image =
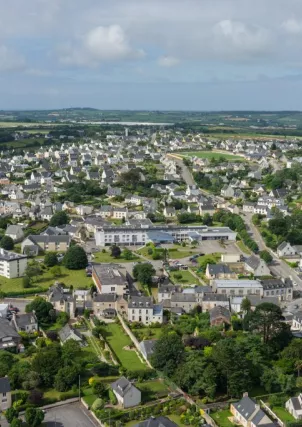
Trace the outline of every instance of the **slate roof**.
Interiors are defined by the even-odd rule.
[[[231,274],[231,270],[230,269],[227,265],[221,264],[208,264],[207,269],[208,267],[209,273],[210,275],[227,274]]]
[[[19,338],[21,338],[20,337],[16,330],[11,326],[10,327],[9,321],[3,318],[0,318],[0,340],[1,340],[6,337]]]
[[[146,354],[147,358],[151,356],[152,355],[154,351],[154,347],[157,341],[158,340],[144,340],[139,343],[139,344],[143,352]]]
[[[69,336],[73,333],[79,337],[82,341],[82,336],[80,332],[75,329],[71,328],[69,324],[66,324],[63,328],[59,330],[58,334],[61,341],[64,342],[68,339]]]
[[[119,396],[124,397],[131,388],[136,386],[131,384],[131,382],[123,376],[111,384],[112,389],[116,392]]]
[[[206,293],[205,293],[203,297],[203,301],[228,301],[228,296],[225,294]]]
[[[94,296],[94,302],[115,302],[116,300],[116,294],[98,294]]]
[[[128,308],[132,308],[130,309],[137,308],[153,308],[153,302],[151,297],[146,297],[142,296],[138,297],[133,296],[130,300],[128,306]]]
[[[230,322],[231,316],[230,312],[226,307],[222,306],[217,306],[212,309],[211,309],[209,313],[210,315],[210,320],[211,322],[214,321],[218,318],[219,319],[222,317],[226,318],[226,320]]]
[[[284,282],[280,279],[268,279],[266,280],[262,280],[261,283],[263,285],[263,289],[265,290],[274,289],[293,288],[293,284],[291,280],[290,279],[286,279]]]
[[[152,417],[144,421],[142,421],[135,425],[134,427],[177,427],[177,424],[167,418],[163,416],[158,416],[160,417]]]
[[[250,267],[255,270],[256,269],[257,269],[260,264],[261,261],[260,258],[254,255],[252,255],[247,259],[246,259],[245,263]]]
[[[10,383],[8,377],[2,377],[4,378],[0,378],[0,392],[1,394],[6,393],[11,391]]]

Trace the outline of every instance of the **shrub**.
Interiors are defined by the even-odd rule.
[[[116,405],[117,403],[117,399],[113,391],[111,390],[109,390],[109,399],[112,405]]]
[[[104,405],[104,401],[102,399],[98,398],[99,399],[96,399],[92,405],[91,409],[94,411],[98,410],[103,409]]]

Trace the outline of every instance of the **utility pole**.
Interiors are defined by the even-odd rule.
[[[80,385],[81,387],[80,378],[80,374],[79,376],[79,401],[81,401],[81,394]]]

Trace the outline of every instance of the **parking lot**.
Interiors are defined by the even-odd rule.
[[[84,406],[78,403],[73,403],[75,404],[70,404],[59,407],[52,408],[46,410],[45,417],[43,425],[50,427],[99,427],[99,425],[92,417],[88,410],[86,410]]]

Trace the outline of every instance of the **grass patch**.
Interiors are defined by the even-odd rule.
[[[245,245],[243,241],[240,241],[236,242],[236,243],[239,249],[243,252],[248,255],[251,255],[252,253],[250,249]]]
[[[194,284],[198,284],[199,286],[199,280],[192,275],[193,274],[188,271],[184,270],[184,271],[171,272],[170,274],[170,278],[174,283],[181,284],[187,284],[189,285]],[[181,275],[181,279],[177,277]]]
[[[171,248],[173,249],[169,249],[168,254],[170,259],[180,259],[192,256],[193,254],[194,256],[194,251],[192,250],[187,250],[184,248],[185,249]]]
[[[158,339],[161,336],[162,332],[162,328],[154,328],[145,327],[141,328],[135,328],[137,329],[132,328],[132,331],[139,341],[154,339]]]
[[[139,259],[135,254],[133,254],[133,258],[131,260],[127,260],[122,257],[116,258],[112,257],[109,252],[104,253],[102,252],[97,252],[93,254],[93,260],[94,262],[107,263],[127,263],[135,261]]]
[[[129,346],[132,342],[128,335],[127,336],[120,325],[116,323],[112,323],[106,325],[105,332],[105,336],[108,343],[111,348],[121,363],[123,367],[129,370],[140,370],[147,369],[147,366],[143,363],[141,361],[134,350],[125,350],[124,347]]]
[[[147,381],[143,383],[136,383],[135,385],[142,393],[142,401],[143,403],[162,398],[167,396],[169,392],[168,388],[162,381],[158,380],[155,380],[151,381]]]
[[[211,151],[196,151],[194,152],[189,152],[181,153],[182,156],[196,157],[201,158],[210,159],[215,158],[213,159],[218,159],[222,157],[226,159],[227,160],[235,160],[242,161],[246,160],[243,157],[235,155],[222,153],[219,153]]]
[[[279,406],[275,406],[273,407],[272,408],[273,412],[277,415],[277,417],[281,419],[284,423],[296,421],[294,417],[283,407]]]
[[[90,387],[82,390],[83,399],[91,408],[91,406],[97,398],[97,395],[94,394],[92,388]]]
[[[211,411],[210,415],[215,421],[219,427],[233,427],[234,425],[234,424],[230,422],[228,418],[232,416],[232,415],[229,410],[220,410],[222,411],[212,412]]]
[[[26,291],[32,291],[32,293],[40,293],[49,289],[49,287],[53,285],[56,280],[63,283],[68,287],[71,285],[76,289],[90,288],[93,282],[91,277],[87,277],[85,270],[69,270],[62,266],[61,268],[62,274],[59,278],[55,279],[47,270],[35,280],[32,284],[30,288],[26,289]],[[19,291],[21,295],[24,290],[22,282],[22,278],[8,279],[1,276],[0,281],[0,288],[1,292],[5,292],[9,295],[11,291],[15,293]]]

